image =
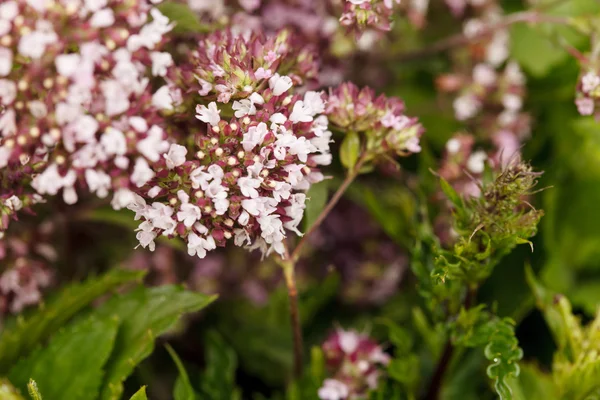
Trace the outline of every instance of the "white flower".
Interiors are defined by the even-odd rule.
[[[15,100],[17,92],[17,86],[13,81],[5,79],[0,79],[0,96],[1,104],[6,105],[10,105]]]
[[[512,111],[517,111],[521,109],[522,107],[522,101],[521,97],[515,94],[510,93],[506,93],[503,97],[502,99],[502,103],[505,108]]]
[[[209,236],[205,239],[192,232],[188,236],[188,254],[191,256],[197,255],[200,258],[204,258],[207,252],[216,248],[216,244],[213,237]]]
[[[261,184],[261,180],[249,177],[240,177],[237,182],[243,195],[250,198],[255,198],[259,196],[259,192],[257,190]]]
[[[13,58],[13,54],[11,49],[0,47],[0,77],[7,76],[11,72],[12,68]]]
[[[111,205],[115,210],[119,210],[129,206],[135,200],[134,193],[129,190],[130,189],[124,188],[119,188],[115,193],[111,202]]]
[[[100,138],[100,143],[107,155],[124,155],[127,150],[127,145],[125,135],[119,130],[112,127],[108,127],[105,131]]]
[[[135,212],[134,220],[138,220],[143,217],[145,218],[147,214],[149,208],[146,203],[144,199],[140,196],[132,192],[131,193],[133,198],[129,202],[126,207],[131,211]],[[129,200],[129,196],[125,195],[127,197],[123,200]]]
[[[455,99],[453,103],[456,118],[460,121],[463,121],[473,117],[480,110],[481,104],[475,96],[471,95],[464,95]]]
[[[103,198],[108,195],[108,190],[111,186],[111,181],[110,176],[102,171],[98,171],[91,169],[87,169],[85,172],[85,176],[86,182],[89,188],[90,192],[96,193],[98,197]]]
[[[171,144],[168,153],[163,155],[165,159],[166,163],[168,169],[173,169],[185,163],[186,159],[187,149],[183,146],[176,144]]]
[[[5,137],[11,136],[16,133],[16,114],[13,108],[7,110],[3,113],[0,113],[0,134]]]
[[[18,46],[18,52],[22,55],[36,60],[42,57],[47,46],[54,43],[58,40],[58,36],[52,31],[36,30],[21,36]]]
[[[142,247],[144,248],[148,247],[150,251],[155,251],[155,245],[154,240],[157,235],[154,231],[154,227],[152,225],[149,221],[144,221],[146,222],[142,222],[136,230],[137,232],[136,237]]]
[[[201,211],[199,207],[192,204],[187,203],[181,205],[180,210],[177,214],[178,221],[183,222],[186,227],[189,228],[197,221],[201,218]]]
[[[590,71],[583,76],[581,80],[582,86],[582,90],[584,93],[588,93],[593,91],[594,90],[599,86],[600,86],[600,76],[599,76],[595,73],[591,71]]]
[[[461,141],[455,138],[451,138],[446,144],[446,149],[450,154],[454,154],[458,152],[461,148]]]
[[[467,169],[473,173],[479,174],[483,172],[485,168],[485,161],[487,160],[487,156],[485,152],[480,150],[481,151],[474,152],[469,158],[467,162]]]
[[[147,137],[144,139],[138,142],[137,147],[138,151],[151,161],[155,162],[159,160],[161,154],[168,150],[169,146],[168,142],[163,139],[164,131],[158,125],[153,125],[147,133]]]
[[[119,82],[115,80],[105,80],[100,85],[102,93],[105,98],[105,111],[108,116],[112,116],[120,114],[128,110],[130,104],[127,91],[123,88]]]
[[[312,91],[307,91],[304,97],[304,103],[305,107],[311,110],[312,117],[325,111],[325,104],[322,97],[321,93]]]
[[[171,97],[169,89],[167,85],[164,85],[156,91],[152,97],[152,105],[159,109],[172,110],[173,108],[173,101]]]
[[[8,21],[12,21],[18,14],[19,12],[17,2],[13,0],[9,0],[0,5],[0,19]]]
[[[8,207],[10,209],[15,211],[19,211],[22,207],[23,206],[22,202],[16,195],[12,195],[12,196],[6,199],[4,203],[4,205]]]
[[[135,130],[140,133],[144,133],[148,130],[148,126],[147,122],[143,117],[133,116],[129,118],[129,123],[131,127]]]
[[[165,76],[167,72],[167,68],[173,65],[173,60],[171,54],[166,52],[152,52],[150,55],[152,63],[152,75],[157,76]]]
[[[276,73],[269,80],[269,86],[272,91],[274,96],[279,96],[288,91],[293,85],[292,79],[287,76],[281,76]]]
[[[350,331],[338,330],[339,343],[341,350],[347,354],[350,354],[356,351],[357,348],[360,341],[359,335],[354,331]]]
[[[257,145],[261,145],[264,139],[268,132],[267,126],[263,121],[256,126],[253,126],[249,128],[247,132],[243,134],[243,138],[242,143],[244,151],[248,152],[252,150]]]
[[[154,202],[150,208],[148,208],[146,216],[151,222],[154,227],[163,230],[163,235],[172,235],[176,227],[176,224],[172,217],[174,212],[173,208],[167,205],[158,202]]]
[[[345,383],[332,379],[326,379],[322,387],[318,391],[318,395],[320,400],[346,400],[349,394],[349,390]],[[363,0],[348,0],[351,1],[365,1]]]
[[[156,175],[149,166],[147,162],[144,158],[140,157],[136,161],[133,172],[131,176],[131,180],[137,187],[141,187],[144,185]]]
[[[75,133],[75,137],[78,142],[88,143],[95,139],[95,135],[99,127],[99,123],[94,117],[87,115],[82,115],[74,121],[71,125]]]
[[[47,107],[45,103],[39,100],[36,100],[28,102],[27,106],[29,110],[32,115],[33,116],[38,119],[44,118],[47,114],[48,112]]]
[[[482,63],[475,66],[473,70],[473,80],[477,83],[483,86],[488,87],[493,85],[496,83],[497,77],[496,73],[493,67],[484,63]]]
[[[303,101],[299,100],[294,104],[292,112],[290,115],[289,120],[294,123],[303,122],[309,122],[313,121],[313,112],[311,107],[305,105]]]
[[[244,99],[239,101],[234,101],[232,108],[235,112],[235,118],[241,118],[247,115],[255,115],[257,111],[255,104],[264,104],[264,100],[261,95],[257,93],[253,93],[248,99]]]
[[[217,126],[221,119],[220,116],[220,111],[217,107],[216,102],[211,102],[208,107],[201,105],[197,105],[196,110],[196,114],[197,112],[196,118],[200,120],[213,126]]]
[[[97,28],[104,28],[109,27],[113,25],[115,21],[113,10],[109,8],[96,11],[90,20],[90,26]]]

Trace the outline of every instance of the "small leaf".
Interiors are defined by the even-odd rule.
[[[451,203],[458,209],[462,209],[464,206],[463,200],[453,187],[451,186],[449,182],[444,179],[445,178],[440,177],[440,185],[443,192]]]
[[[114,297],[97,310],[97,315],[116,316],[123,322],[118,334],[113,353],[106,366],[106,373],[100,399],[119,399],[123,390],[123,382],[130,374],[136,365],[153,352],[155,338],[172,327],[183,314],[197,311],[205,307],[215,300],[216,296],[209,296],[185,290],[177,286],[165,286],[149,289],[142,286],[124,295]]]
[[[24,391],[31,379],[35,379],[44,394],[45,400],[81,400],[96,399],[103,375],[103,367],[111,353],[119,324],[118,318],[99,318],[92,315],[87,317],[78,319],[53,336],[47,347],[36,350],[25,359],[17,363],[8,374],[9,378],[15,385]]]
[[[169,18],[169,20],[175,23],[175,26],[173,30],[174,33],[193,33],[206,32],[207,30],[200,21],[196,13],[191,10],[186,4],[171,2],[166,2],[159,5],[158,8],[162,14]]]
[[[196,395],[192,387],[186,370],[182,362],[176,353],[169,344],[164,345],[171,356],[178,370],[179,374],[175,384],[174,392],[173,396],[175,400],[192,400],[196,399]]]
[[[146,390],[146,386],[142,386],[130,399],[131,400],[147,400]]]
[[[7,371],[20,357],[24,357],[38,345],[43,342],[52,334],[65,325],[68,320],[98,297],[128,282],[139,280],[144,276],[145,272],[141,271],[113,270],[101,277],[94,277],[83,283],[74,284],[61,290],[53,300],[49,301],[48,305],[39,309],[33,316],[11,329],[5,330],[0,336],[0,374]]]
[[[358,160],[360,151],[360,138],[357,132],[350,131],[347,132],[343,141],[340,148],[340,158],[342,165],[348,169],[348,170],[352,170],[356,164]]]
[[[307,200],[304,218],[304,230],[307,231],[314,223],[327,204],[328,196],[328,181],[323,181],[312,185],[307,193]]]

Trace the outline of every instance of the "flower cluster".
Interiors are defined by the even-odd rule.
[[[422,126],[418,123],[416,118],[407,117],[404,113],[405,109],[404,104],[400,99],[387,97],[383,95],[376,97],[375,92],[369,88],[360,89],[352,83],[345,83],[330,91],[328,99],[327,113],[331,122],[336,126],[347,131],[363,133],[365,139],[364,148],[367,154],[372,158],[391,153],[402,155],[420,152],[421,149],[419,143],[423,130]]]
[[[340,23],[351,31],[362,31],[367,27],[371,27],[380,30],[386,31],[390,29],[392,16],[396,5],[400,4],[400,0],[345,0],[344,11],[340,18]]]
[[[43,291],[49,287],[52,282],[53,272],[48,266],[57,259],[57,254],[54,248],[48,241],[53,232],[53,225],[49,223],[43,223],[37,228],[32,228],[18,232],[10,232],[4,240],[0,240],[0,317],[7,313],[18,313],[28,306],[34,305],[41,301]]]
[[[587,115],[598,114],[597,106],[600,105],[600,76],[597,70],[591,68],[584,74],[583,74],[579,80],[577,87],[576,105],[578,110],[581,115]]]
[[[322,346],[327,366],[330,372],[330,378],[325,380],[322,387],[318,390],[318,395],[321,400],[343,400],[360,399],[364,397],[369,390],[377,387],[381,374],[380,366],[386,366],[390,360],[390,356],[384,352],[379,344],[365,335],[352,330],[347,331],[339,329],[324,342]]]
[[[207,252],[233,238],[236,245],[260,249],[265,256],[273,251],[281,255],[285,255],[284,242],[287,229],[299,233],[297,228],[303,216],[306,197],[304,192],[313,183],[321,181],[323,176],[318,167],[330,163],[329,144],[331,138],[326,117],[322,115],[325,105],[322,94],[309,91],[302,96],[287,94],[294,84],[292,78],[275,73],[267,80],[268,87],[261,92],[253,92],[246,98],[220,107],[214,102],[196,107],[196,118],[208,125],[207,132],[196,135],[193,155],[188,157],[188,148],[174,143],[148,177],[148,184],[141,189],[130,209],[136,212],[136,219],[143,219],[137,236],[142,246],[153,248],[156,235],[180,236],[186,239],[189,254],[204,257]],[[221,118],[228,106],[234,114],[234,118]]]
[[[20,196],[19,190],[29,184],[41,195],[57,195],[61,190],[65,202],[72,204],[78,200],[77,187],[105,198],[113,189],[118,195],[113,203],[117,209],[130,202],[129,188],[143,185],[142,176],[150,171],[149,164],[156,162],[168,147],[163,130],[159,110],[172,108],[172,100],[166,85],[153,93],[150,76],[163,76],[172,62],[171,55],[159,51],[172,24],[147,0],[128,2],[120,0],[72,0],[42,1],[8,0],[0,4],[0,168],[4,169],[3,182],[7,175],[13,184],[10,195]],[[24,179],[19,186],[14,178],[19,176]]]
[[[195,91],[205,99],[214,99],[222,103],[227,103],[231,100],[245,99],[251,94],[267,85],[270,79],[275,76],[284,75],[290,84],[299,85],[317,77],[318,66],[314,49],[300,42],[298,37],[286,29],[272,35],[266,35],[261,32],[237,32],[231,29],[224,29],[203,37],[190,55],[189,66],[182,66],[182,71],[173,71],[174,76],[168,76],[174,85],[187,93]]]

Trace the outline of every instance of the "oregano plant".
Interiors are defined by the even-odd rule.
[[[321,400],[588,400],[600,398],[599,328],[600,190],[600,2],[589,0],[404,0],[5,0],[0,2],[0,400],[30,399]]]

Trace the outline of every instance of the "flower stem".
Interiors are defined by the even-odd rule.
[[[366,160],[364,156],[359,159],[354,167],[348,173],[346,177],[333,196],[314,222],[309,228],[297,245],[292,253],[291,258],[295,262],[299,259],[301,251],[311,234],[319,227],[341,198],[359,173]]]
[[[294,360],[294,376],[296,379],[301,377],[303,372],[303,342],[301,326],[298,303],[298,294],[295,277],[295,264],[293,260],[288,257],[287,260],[282,260],[281,263],[283,270],[289,297],[290,316],[293,338]]]

